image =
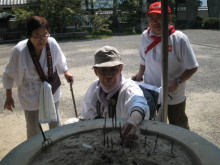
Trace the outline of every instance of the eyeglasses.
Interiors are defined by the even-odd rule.
[[[115,74],[119,72],[120,68],[116,67],[118,68],[114,67],[102,67],[104,68],[99,67],[101,68],[96,68],[97,72],[102,75],[113,74]]]
[[[46,38],[50,37],[50,34],[48,33],[44,35],[40,35],[32,36],[32,38],[37,39]]]

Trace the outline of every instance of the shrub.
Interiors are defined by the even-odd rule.
[[[203,18],[199,16],[196,17],[196,21],[195,28],[197,29],[201,29],[202,27],[203,22]]]
[[[219,27],[219,19],[214,17],[211,17],[206,19],[205,18],[203,28],[206,29],[218,29]]]
[[[112,32],[109,27],[111,22],[107,21],[109,20],[101,16],[98,15],[97,14],[93,20],[93,34],[111,34]]]

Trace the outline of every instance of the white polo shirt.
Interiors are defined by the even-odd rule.
[[[196,59],[195,55],[188,39],[187,36],[180,31],[176,30],[174,33],[169,36],[168,41],[168,84],[173,80],[178,77],[187,69],[191,69],[197,67],[198,67],[198,63]],[[161,50],[162,44],[161,42],[159,43],[145,54],[146,49],[153,41],[150,36],[155,35],[151,30],[148,34],[148,30],[146,30],[142,33],[140,42],[139,53],[141,58],[140,63],[145,66],[144,79],[144,83],[153,85],[159,87],[161,87],[161,83],[162,71],[161,67],[162,57],[162,52]],[[170,105],[175,104],[182,103],[185,99],[185,82],[178,86],[177,90],[169,93],[168,102]]]

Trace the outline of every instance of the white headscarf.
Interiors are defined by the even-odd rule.
[[[119,81],[113,88],[110,89],[106,89],[99,81],[97,88],[97,94],[98,100],[99,100],[101,104],[101,109],[100,107],[101,113],[102,111],[104,115],[105,114],[108,112],[104,112],[105,108],[105,106],[108,106],[109,102],[109,101],[111,98],[113,96],[120,90],[123,83],[121,82],[125,81],[123,77],[122,78],[122,74]]]

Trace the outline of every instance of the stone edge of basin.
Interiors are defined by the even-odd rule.
[[[220,148],[219,148],[207,140],[200,136],[188,130],[175,126],[155,121],[146,120],[141,123],[140,128],[144,130],[147,128],[148,131],[160,134],[160,135],[165,136],[174,140],[180,143],[187,148],[187,150],[193,154],[194,161],[196,161],[196,164],[207,165],[219,165],[220,159]],[[43,141],[43,138],[41,134],[39,134],[25,141],[16,147],[12,150],[1,160],[0,165],[12,165],[16,164],[29,165],[33,160],[42,150],[41,145]],[[62,126],[45,132],[46,138],[51,138],[54,143],[70,136],[73,134],[103,128],[104,121],[105,120],[101,119],[94,120],[82,121],[75,123]],[[112,120],[107,118],[106,125],[109,129],[112,125]],[[119,122],[123,123],[126,121],[123,119],[117,119],[117,123],[119,127]]]

